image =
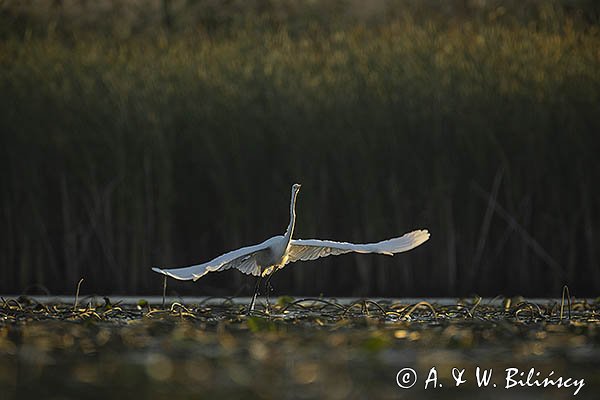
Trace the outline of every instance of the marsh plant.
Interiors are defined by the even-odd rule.
[[[211,2],[160,1],[114,2],[5,2],[0,8],[0,292],[19,291],[40,282],[53,292],[69,292],[83,275],[93,291],[134,292],[160,291],[159,279],[148,271],[151,265],[189,265],[280,231],[287,214],[283,198],[291,182],[300,181],[308,188],[297,224],[298,237],[331,237],[355,242],[392,237],[414,226],[427,226],[433,234],[427,251],[416,252],[408,259],[345,258],[291,269],[276,280],[282,292],[358,295],[375,293],[385,296],[515,292],[532,295],[555,293],[566,283],[581,296],[599,290],[600,172],[598,165],[600,121],[600,42],[597,7],[591,2],[508,2],[499,7],[495,2],[447,2],[440,8],[425,2],[353,2],[230,2],[219,7]],[[242,277],[228,275],[227,284],[217,286],[230,293],[244,282]],[[212,293],[208,283],[201,293]]]

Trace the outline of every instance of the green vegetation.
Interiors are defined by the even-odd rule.
[[[416,228],[429,228],[433,237],[428,246],[397,258],[347,257],[291,267],[273,279],[278,293],[367,295],[373,293],[388,296],[515,292],[531,295],[551,294],[567,283],[577,295],[596,294],[600,286],[598,239],[600,235],[600,170],[596,158],[600,151],[600,31],[594,2],[542,3],[466,6],[450,1],[443,9],[421,2],[385,2],[376,10],[363,10],[351,2],[257,2],[215,7],[166,2],[167,8],[145,7],[141,1],[132,3],[131,20],[108,18],[98,10],[52,8],[47,14],[7,1],[0,12],[0,292],[23,290],[38,282],[53,291],[71,293],[79,278],[85,276],[87,289],[98,292],[159,292],[161,279],[148,271],[151,265],[179,265],[199,262],[238,246],[257,242],[285,230],[289,186],[296,181],[303,183],[298,205],[297,236],[359,241],[379,240]],[[206,293],[233,293],[245,280],[241,275],[224,273],[193,289]]]
[[[597,318],[600,304],[573,300],[568,319],[559,317],[560,302],[535,303],[516,301],[506,308],[480,299],[448,305],[429,304],[425,307],[401,302],[367,301],[345,304],[329,299],[297,300],[285,307],[274,305],[270,315],[245,316],[245,306],[230,303],[172,304],[166,308],[98,304],[86,298],[83,306],[74,308],[72,304],[41,304],[26,298],[0,301],[0,382],[6,399],[37,399],[41,397],[100,399],[137,395],[155,399],[224,398],[378,398],[397,398],[399,394],[422,398],[431,397],[431,388],[424,392],[424,383],[431,367],[436,366],[443,388],[435,391],[437,399],[454,399],[458,394],[467,398],[487,398],[499,392],[502,398],[523,398],[534,395],[542,399],[565,398],[572,395],[574,388],[546,388],[518,387],[506,392],[503,377],[505,368],[518,368],[526,372],[532,367],[541,373],[540,381],[552,371],[558,376],[585,379],[585,384],[578,396],[591,399],[599,383],[597,348],[600,337]],[[418,374],[418,384],[408,391],[399,388],[394,380],[398,371],[406,367],[414,368]],[[493,370],[498,389],[477,387],[474,378],[477,366]],[[456,389],[451,368],[465,369],[464,377],[468,382]]]

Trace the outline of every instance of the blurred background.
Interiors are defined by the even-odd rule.
[[[600,168],[596,159],[600,149],[600,7],[596,1],[376,0],[254,1],[120,0],[0,0],[0,293],[73,294],[79,278],[85,278],[81,293],[116,294],[160,294],[163,279],[149,270],[151,266],[177,267],[203,262],[234,248],[257,243],[286,230],[291,183],[302,182],[295,237],[372,243],[418,228],[428,228],[433,236],[424,246],[395,257],[349,255],[290,265],[273,277],[274,294],[345,296],[417,296],[516,295],[558,297],[565,283],[576,296],[596,296],[600,288]],[[170,294],[249,295],[255,280],[234,270],[208,276],[196,283],[169,283]]]

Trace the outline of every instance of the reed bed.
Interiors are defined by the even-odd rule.
[[[600,226],[600,169],[596,161],[600,148],[600,37],[593,3],[526,2],[526,8],[485,2],[470,7],[456,1],[441,9],[422,2],[384,2],[386,13],[358,11],[343,2],[302,3],[286,8],[267,1],[229,8],[184,8],[184,2],[133,2],[129,14],[107,6],[106,12],[132,16],[129,23],[108,18],[95,8],[86,9],[87,19],[76,18],[76,1],[47,13],[35,12],[35,3],[5,2],[0,15],[4,22],[0,38],[0,232],[0,292],[26,292],[39,283],[54,293],[68,293],[82,275],[95,292],[159,293],[161,280],[149,271],[151,265],[187,265],[209,259],[224,251],[258,242],[286,229],[288,187],[294,182],[302,182],[296,236],[363,242],[391,237],[414,228],[429,228],[433,239],[424,247],[398,258],[348,257],[289,267],[276,280],[281,293],[400,296],[517,293],[541,297],[567,284],[581,295],[596,296],[600,283],[597,242]],[[206,279],[199,289],[202,294],[231,294],[245,283],[241,276],[227,273]],[[178,293],[191,293],[191,286],[175,286]]]

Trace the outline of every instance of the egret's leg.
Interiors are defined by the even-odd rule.
[[[165,306],[166,293],[167,287],[167,277],[168,276],[164,275],[163,288],[162,309],[163,308],[164,310]]]
[[[271,285],[271,279],[275,272],[274,270],[267,278],[266,283],[266,293],[267,313],[269,313],[270,309],[270,293],[273,289]]]
[[[254,311],[255,302],[260,288],[260,284],[261,282],[262,276],[259,275],[256,282],[254,293],[253,297],[248,310],[248,313]]]

